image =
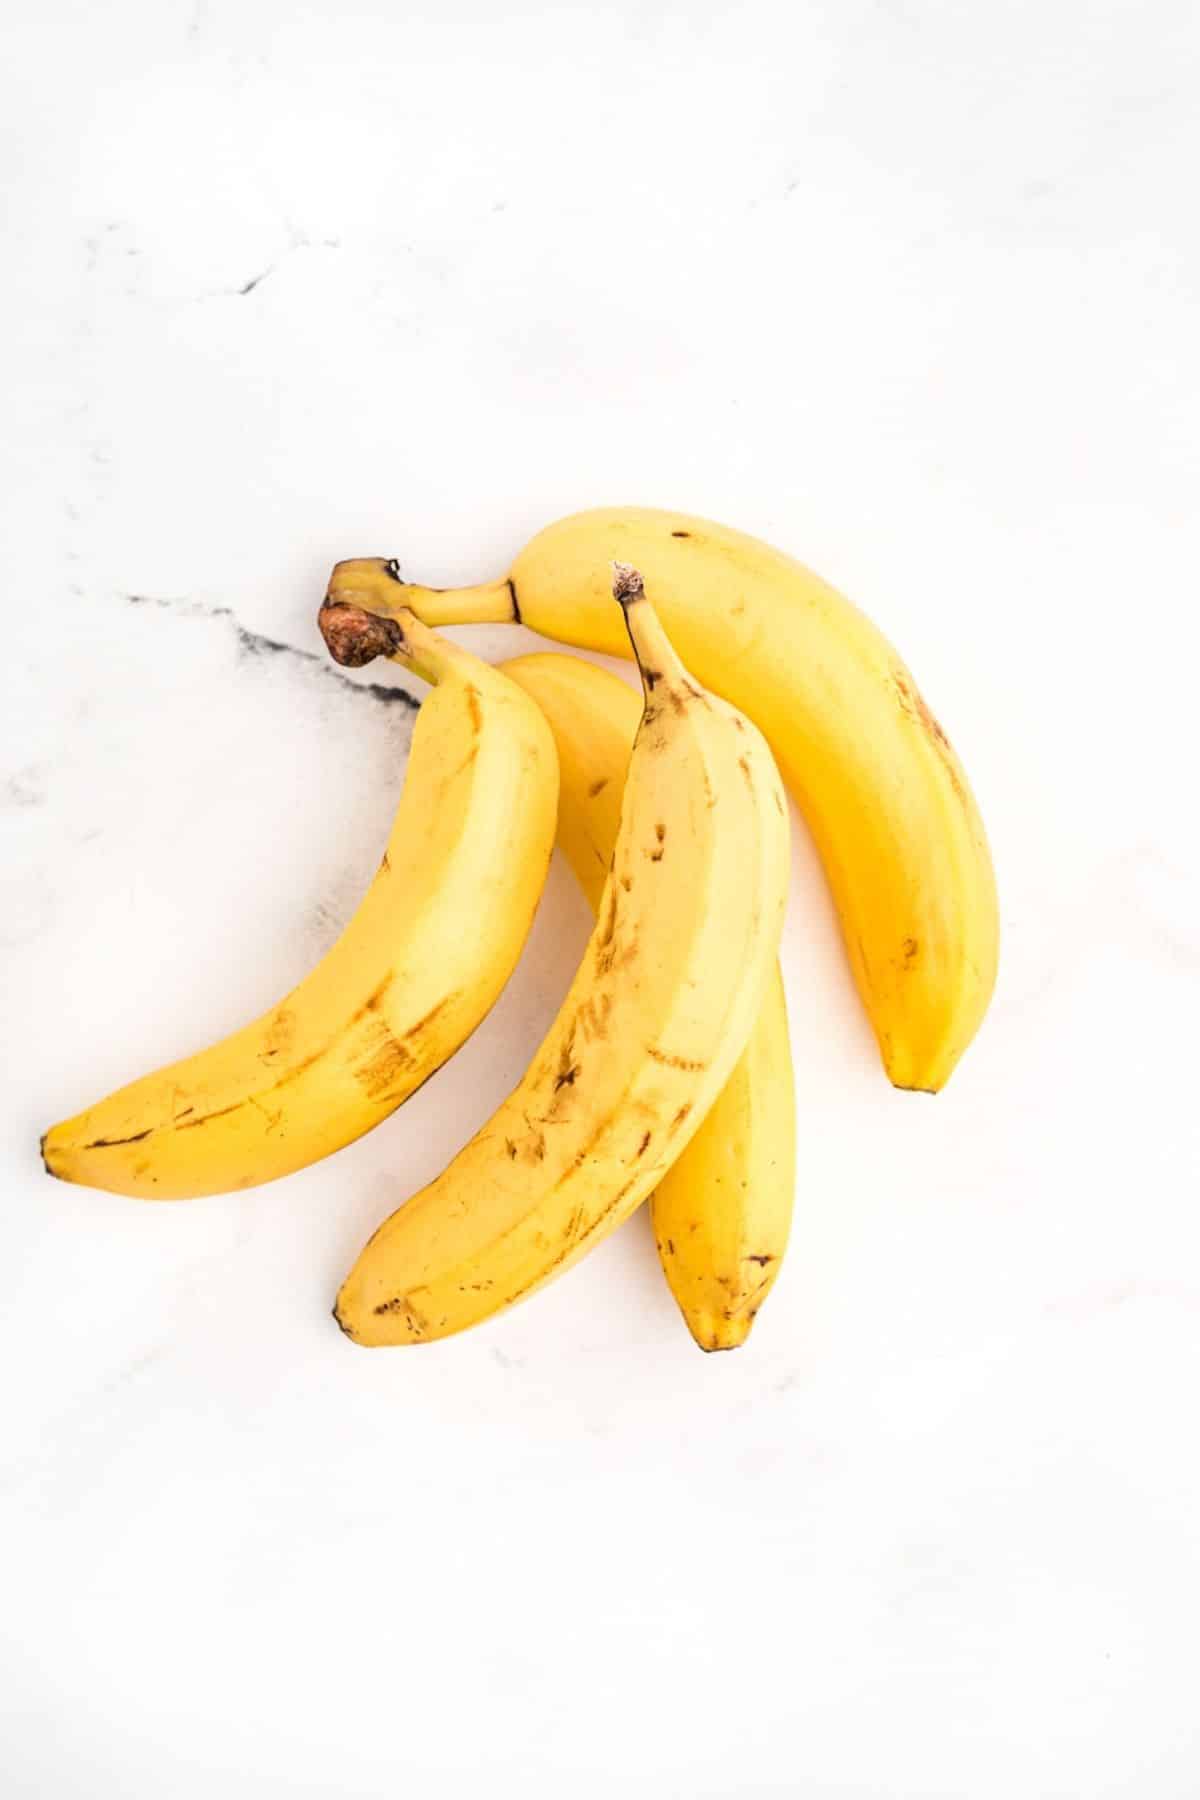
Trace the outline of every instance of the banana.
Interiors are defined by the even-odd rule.
[[[334,1314],[345,1333],[364,1346],[438,1340],[487,1319],[564,1270],[637,1208],[681,1153],[732,1072],[751,1031],[776,956],[788,874],[788,814],[775,764],[757,730],[690,680],[659,624],[634,571],[617,566],[614,583],[643,679],[646,703],[629,764],[612,867],[604,886],[597,923],[560,1013],[517,1088],[439,1177],[387,1219],[365,1247],[340,1290]]]
[[[138,1080],[50,1130],[42,1141],[46,1170],[66,1180],[143,1198],[178,1199],[256,1185],[290,1173],[347,1144],[386,1117],[454,1053],[490,1009],[513,968],[532,922],[554,842],[558,767],[552,736],[538,708],[515,684],[411,617],[379,621],[340,607],[322,612],[322,624],[334,655],[351,665],[385,653],[435,686],[418,713],[405,783],[385,854],[367,893],[339,940],[297,988],[259,1019],[209,1048]]]
[[[706,1351],[734,1348],[743,1343],[780,1269],[791,1221],[795,1172],[794,1089],[783,982],[776,965],[745,1050],[712,1107],[680,1156],[661,1178],[651,1200],[654,1233],[667,1281],[696,1343]],[[560,770],[558,838],[594,911],[598,912],[618,833],[622,792],[641,711],[638,695],[614,675],[576,657],[538,652],[503,663],[500,668],[538,702],[554,733]]]
[[[628,655],[601,576],[609,558],[627,559],[640,569],[680,656],[698,679],[740,708],[764,730],[813,836],[835,899],[850,964],[891,1080],[899,1087],[935,1091],[943,1086],[981,1023],[994,985],[998,945],[998,912],[994,875],[982,824],[961,765],[895,649],[861,613],[800,563],[749,536],[688,515],[639,507],[582,512],[544,529],[520,552],[507,578],[475,587],[439,590],[402,582],[396,562],[366,558],[337,565],[329,591],[382,614],[407,605],[432,625],[516,621],[555,639],[609,654]]]

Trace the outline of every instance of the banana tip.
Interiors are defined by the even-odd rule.
[[[57,1179],[57,1172],[52,1165],[47,1154],[47,1143],[50,1135],[49,1131],[41,1135],[39,1142],[39,1152],[41,1157],[44,1173]]]
[[[699,1349],[707,1355],[739,1349],[749,1336],[758,1308],[751,1311],[731,1316],[709,1312],[685,1318],[693,1340]]]
[[[331,1315],[344,1336],[352,1342],[358,1342],[352,1330],[343,1319],[339,1310],[340,1302],[336,1301],[331,1311]]]

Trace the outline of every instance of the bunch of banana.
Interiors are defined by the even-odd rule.
[[[678,652],[696,678],[740,708],[764,733],[814,838],[838,911],[849,961],[890,1078],[898,1087],[936,1091],[944,1085],[981,1022],[994,985],[998,943],[998,897],[983,827],[961,765],[906,666],[882,634],[845,599],[795,560],[750,537],[696,517],[652,509],[622,508],[585,511],[546,528],[520,552],[507,576],[482,586],[441,590],[403,582],[395,560],[361,559],[337,565],[329,593],[382,614],[407,606],[432,625],[516,621],[556,640],[622,657],[630,653],[608,597],[605,572],[614,558],[636,564]]]
[[[985,837],[961,767],[902,662],[867,620],[799,564],[748,537],[685,515],[630,509],[579,514],[539,534],[500,582],[451,591],[405,584],[394,561],[361,558],[336,565],[319,619],[331,655],[349,667],[389,656],[434,685],[419,715],[395,825],[378,874],[338,944],[279,1006],[217,1045],[131,1084],[45,1135],[44,1164],[59,1177],[148,1198],[180,1198],[252,1185],[295,1170],[346,1144],[386,1116],[447,1059],[488,1011],[516,962],[540,896],[555,831],[596,915],[595,929],[557,1017],[517,1088],[438,1177],[383,1222],[341,1287],[334,1316],[361,1345],[429,1342],[489,1318],[567,1268],[651,1195],[656,1242],[667,1278],[694,1339],[706,1350],[740,1345],[779,1270],[790,1223],[794,1183],[794,1099],[785,1000],[776,958],[787,880],[788,816],[771,748],[811,827],[832,887],[853,969],[893,1082],[934,1092],[945,1082],[984,1014],[997,962],[996,894]],[[492,668],[438,636],[432,625],[520,621],[560,640],[637,659],[644,696],[580,658],[535,653]]]

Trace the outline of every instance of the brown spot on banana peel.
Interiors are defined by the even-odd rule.
[[[598,966],[602,972],[617,971],[636,963],[639,952],[639,928],[635,926],[623,947],[614,943],[606,953],[604,963]]]
[[[444,996],[419,1019],[405,1029],[404,1035],[405,1041],[410,1040],[425,1029],[449,1006],[460,998],[460,991],[455,991]],[[389,985],[392,978],[389,976]]]
[[[905,715],[919,725],[939,755],[957,796],[965,803],[966,797],[961,777],[956,766],[956,758],[946,733],[915,685],[901,666],[892,670],[892,680],[901,708]]]
[[[102,1138],[82,1146],[86,1151],[101,1148],[117,1147],[142,1141],[150,1136],[154,1128],[150,1127],[140,1132],[126,1137],[111,1139]],[[45,1152],[46,1134],[41,1141],[43,1159],[45,1163]]]
[[[612,943],[615,932],[619,901],[618,893],[615,885],[610,885],[608,896],[608,909],[602,932],[598,940],[598,946],[602,949],[606,948]]]
[[[575,1022],[585,1041],[591,1043],[599,1034],[597,1030],[598,1019],[597,996],[589,996],[581,1005]],[[611,996],[607,997],[611,1007]]]
[[[482,729],[482,711],[479,692],[473,684],[467,684],[465,690],[473,734],[477,737]]]
[[[575,1022],[586,1043],[605,1039],[608,1034],[608,1022],[614,1002],[612,994],[606,990],[589,996],[581,1004]]]
[[[250,1095],[226,1107],[204,1114],[197,1118],[187,1117],[196,1110],[191,1106],[175,1117],[184,1123],[171,1122],[180,1131],[195,1128],[247,1105],[258,1105],[260,1100],[295,1081],[324,1056],[328,1053],[336,1039],[332,1039],[311,1053],[281,1075],[258,1095]],[[140,1135],[148,1136],[149,1132]]]
[[[574,1242],[583,1224],[586,1214],[586,1208],[581,1205],[575,1209],[570,1218],[563,1233],[563,1239],[569,1244]]]
[[[214,1110],[197,1118],[190,1118],[175,1127],[180,1132],[197,1128],[236,1111],[244,1105],[255,1103],[255,1097],[249,1096],[225,1107]]]
[[[705,1061],[685,1058],[672,1052],[664,1051],[654,1045],[646,1045],[646,1052],[656,1063],[685,1072],[701,1073],[708,1065]]]
[[[574,1176],[586,1161],[601,1140],[608,1134],[611,1122],[605,1118],[593,1131],[576,1152],[572,1167],[559,1176],[555,1184],[556,1189],[562,1186]]]
[[[444,785],[448,787],[451,782],[458,779],[476,760],[479,754],[479,744],[477,739],[475,740],[461,761],[444,779]]]
[[[264,1034],[265,1048],[261,1059],[267,1063],[286,1053],[294,1042],[296,1030],[296,1014],[291,1008],[280,1005],[272,1016]]]
[[[573,1086],[581,1070],[574,1058],[574,1049],[578,1026],[577,1020],[572,1023],[567,1031],[560,1051],[558,1068],[555,1076],[554,1087],[555,1094],[565,1086]]]
[[[613,968],[616,956],[615,938],[619,900],[619,896],[616,884],[612,882],[608,889],[607,911],[604,925],[599,936],[596,940],[596,963],[597,973],[602,975],[610,972]]]
[[[402,1316],[408,1329],[416,1335],[420,1335],[428,1324],[428,1319],[412,1302],[407,1295],[397,1295],[373,1307],[374,1316]]]
[[[268,1089],[264,1090],[264,1094],[268,1094],[297,1080],[328,1053],[338,1039],[334,1038],[323,1044],[289,1069]]]
[[[347,1022],[347,1028],[353,1025],[368,1012],[378,1011],[384,997],[395,980],[395,972],[392,971],[385,977],[355,1011]]]
[[[266,1121],[266,1132],[268,1136],[280,1126],[285,1116],[283,1106],[273,1112],[256,1099],[252,1099],[250,1103],[254,1105]]]
[[[505,1298],[502,1306],[510,1306],[549,1278],[568,1257],[574,1254],[599,1232],[611,1215],[622,1203],[641,1177],[635,1176],[629,1179],[616,1194],[595,1217],[586,1228],[570,1241],[523,1286]]]
[[[403,1078],[416,1064],[416,1059],[404,1043],[395,1037],[384,1021],[376,1020],[367,1038],[365,1053],[353,1070],[354,1077],[370,1100],[380,1100],[395,1083]]]
[[[736,1301],[732,1300],[726,1316],[731,1322],[744,1315],[752,1322],[775,1278],[773,1274],[766,1274]]]
[[[530,1125],[525,1136],[515,1145],[516,1155],[511,1160],[519,1160],[532,1164],[544,1161],[546,1153],[546,1140],[543,1132]],[[512,1141],[506,1139],[506,1144]]]
[[[609,777],[601,777],[590,784],[587,791],[589,798],[596,798],[607,786],[609,781]]]
[[[444,1011],[461,997],[459,990],[445,995],[417,1020],[406,1028],[399,1039],[384,1021],[376,1020],[368,1040],[373,1046],[353,1073],[370,1100],[381,1101],[392,1086],[421,1065],[419,1038]],[[363,1010],[377,1011],[380,998],[395,978],[390,974],[371,997]],[[429,1068],[420,1085],[435,1071]]]

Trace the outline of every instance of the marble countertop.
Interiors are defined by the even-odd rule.
[[[11,1796],[137,1800],[520,1793],[888,1800],[1188,1800],[1200,1790],[1195,1621],[1200,1612],[1200,1176],[1192,1009],[1200,1004],[1195,671],[1198,640],[1200,23],[1187,0],[976,8],[920,0],[688,7],[666,0],[521,8],[124,0],[92,10],[50,0],[12,26],[2,99],[3,580],[15,628],[4,663],[1,932],[7,1045],[2,1178],[4,1424],[0,1448],[0,1781]],[[982,803],[1002,883],[1003,970],[990,1019],[947,1091],[934,1102],[888,1089],[850,986],[818,865],[799,830],[785,951],[801,1120],[797,1215],[789,1262],[744,1351],[704,1359],[681,1328],[641,1216],[529,1305],[420,1355],[356,1351],[329,1319],[333,1289],[370,1227],[440,1165],[515,1081],[564,989],[589,928],[583,903],[557,862],[523,963],[497,1009],[458,1058],[377,1133],[302,1176],[229,1198],[155,1208],[45,1180],[38,1133],[115,1084],[236,1025],[281,994],[336,936],[375,865],[402,780],[415,703],[401,690],[329,667],[313,619],[333,559],[382,552],[436,584],[493,577],[536,527],[578,506],[625,501],[676,506],[733,522],[798,554],[855,598],[898,643],[957,742]],[[536,641],[498,627],[468,640],[493,655]]]

